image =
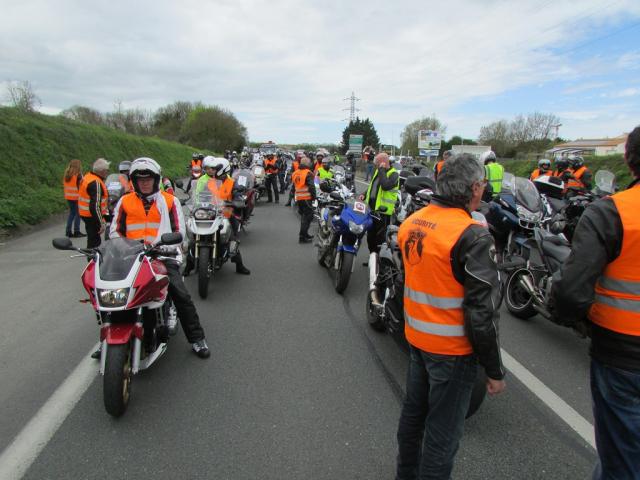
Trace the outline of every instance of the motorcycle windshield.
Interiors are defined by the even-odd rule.
[[[223,202],[216,196],[207,188],[198,193],[198,194],[194,204],[195,208],[208,208],[221,206]]]
[[[333,167],[333,172],[335,176],[339,175],[343,176],[345,175],[345,171],[344,167],[340,166],[341,165],[337,165]]]
[[[140,241],[117,237],[108,241],[99,249],[100,253],[99,274],[101,279],[107,281],[117,281],[125,279],[131,270],[138,256],[144,249],[144,244]]]
[[[534,184],[528,179],[520,177],[515,178],[516,197],[516,201],[523,206],[529,211],[533,213],[538,213],[541,209],[541,203],[539,193]]]
[[[110,195],[118,197],[122,195],[124,189],[119,179],[119,174],[111,174],[106,178],[105,182],[108,191]]]
[[[501,191],[505,193],[509,193],[515,196],[516,190],[516,183],[515,179],[516,177],[512,174],[508,172],[504,172],[503,177]],[[494,194],[496,193],[498,192],[494,192]]]
[[[232,176],[235,181],[235,185],[238,187],[242,187],[246,189],[250,189],[254,187],[255,182],[255,178],[251,171],[244,169],[236,170]]]
[[[615,191],[615,176],[612,172],[605,170],[599,170],[595,176],[595,183],[600,192],[607,194],[613,194]]]

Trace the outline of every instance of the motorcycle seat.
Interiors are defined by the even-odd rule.
[[[435,192],[435,183],[433,179],[428,177],[422,176],[414,176],[406,179],[404,183],[404,190],[413,196],[419,191],[425,189],[429,189]]]

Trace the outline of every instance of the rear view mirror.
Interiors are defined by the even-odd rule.
[[[54,248],[61,250],[71,250],[75,249],[70,239],[66,237],[61,237],[63,238],[56,238],[52,240],[52,244]]]
[[[166,233],[162,234],[161,239],[161,244],[166,245],[173,245],[178,244],[182,242],[182,234],[178,232],[173,232],[171,233]]]

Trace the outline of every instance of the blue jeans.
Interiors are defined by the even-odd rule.
[[[372,162],[368,162],[366,165],[366,174],[365,181],[369,181],[372,178],[374,170],[374,166]]]
[[[477,360],[474,355],[460,356],[450,356],[428,353],[411,346],[405,398],[399,423],[397,437],[399,449],[397,461],[397,480],[414,479],[439,479],[446,480],[450,478],[454,460],[464,428],[465,415],[468,409],[477,373]]]
[[[591,385],[596,441],[599,459],[593,475],[593,480],[624,479],[640,479],[640,371],[628,371],[608,366],[592,358],[591,365]]]
[[[78,207],[78,201],[72,200],[67,200],[69,205],[69,214],[67,219],[66,230],[66,234],[76,233],[80,232],[80,219]],[[72,224],[74,228],[72,233]]]

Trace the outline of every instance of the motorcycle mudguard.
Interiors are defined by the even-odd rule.
[[[134,335],[138,337],[138,333],[136,330],[136,325],[131,323],[126,324],[112,324],[104,327],[101,331],[101,340],[106,340],[108,345],[116,345],[128,343]],[[140,331],[139,338],[141,338],[142,334]]]
[[[338,249],[338,251],[343,251],[351,253],[355,255],[357,254],[357,249],[354,245],[342,244]]]

